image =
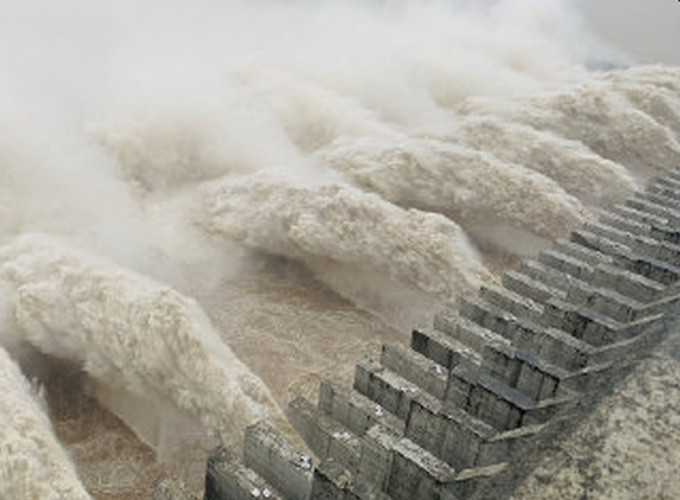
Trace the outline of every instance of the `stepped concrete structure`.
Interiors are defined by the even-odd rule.
[[[542,485],[534,472],[544,458],[573,436],[579,436],[579,428],[603,399],[656,348],[675,327],[680,294],[680,169],[652,181],[645,191],[600,214],[599,218],[503,276],[502,283],[485,285],[476,297],[463,298],[456,310],[441,310],[431,328],[413,331],[410,346],[393,343],[384,345],[381,359],[359,362],[352,389],[326,380],[321,386],[317,405],[299,397],[288,406],[289,419],[315,456],[299,452],[265,421],[247,429],[243,458],[219,448],[211,455],[207,470],[205,500],[242,500],[260,498],[300,500],[456,500],[509,498],[532,477],[534,494]]]

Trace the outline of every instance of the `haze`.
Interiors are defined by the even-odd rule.
[[[575,0],[585,14],[588,24],[605,42],[627,54],[635,63],[657,63],[676,64],[680,63],[680,3],[675,0]]]

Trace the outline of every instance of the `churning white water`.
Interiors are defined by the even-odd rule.
[[[590,218],[593,209],[623,200],[646,178],[680,164],[680,68],[626,65],[586,32],[568,0],[427,1],[367,2],[348,0],[148,2],[119,1],[100,6],[84,0],[47,4],[38,0],[16,0],[4,4],[0,27],[0,346],[25,363],[37,352],[81,368],[88,392],[166,459],[180,443],[201,448],[219,440],[238,448],[244,426],[265,417],[286,428],[280,405],[325,375],[347,378],[354,360],[380,339],[401,338],[413,321],[428,321],[433,310],[474,290],[519,256],[533,254]],[[0,350],[3,395],[0,461],[0,498],[15,499],[33,488],[47,498],[86,498],[65,450],[60,449],[50,426],[59,420],[41,407],[12,360]],[[129,488],[107,498],[139,498],[147,493]],[[13,410],[31,426],[12,420]],[[588,71],[598,65],[618,70]]]
[[[467,237],[460,227],[445,217],[413,209],[404,210],[376,196],[342,184],[326,184],[306,186],[292,186],[283,180],[270,179],[263,175],[253,175],[244,179],[220,180],[198,192],[204,204],[204,222],[206,229],[242,243],[248,247],[269,251],[275,247],[277,254],[308,263],[313,269],[329,261],[347,266],[346,272],[359,274],[362,269],[382,272],[397,282],[433,295],[452,300],[462,293],[476,289],[488,275]]]
[[[242,429],[262,418],[281,421],[282,417],[267,388],[233,355],[228,346],[221,342],[204,313],[194,301],[165,286],[132,272],[117,268],[100,258],[91,257],[52,238],[38,235],[25,235],[0,250],[1,275],[13,289],[9,294],[16,324],[25,339],[41,351],[59,358],[77,360],[82,363],[84,371],[102,384],[114,390],[128,391],[140,397],[152,394],[166,397],[181,409],[199,418],[206,429],[217,434],[226,444],[233,446],[238,442]]]
[[[393,203],[407,208],[414,207],[443,214],[460,223],[470,233],[482,241],[496,237],[498,232],[506,233],[494,242],[507,250],[521,252],[516,238],[508,237],[507,232],[526,233],[525,238],[538,237],[549,238],[561,235],[583,222],[587,216],[582,204],[551,179],[515,163],[504,162],[484,152],[428,139],[403,138],[385,143],[369,140],[338,144],[336,148],[326,152],[326,159],[360,187],[376,192]]]
[[[4,349],[0,346],[0,389],[2,393],[0,400],[0,496],[3,500],[18,499],[61,499],[86,500],[91,498],[83,487],[65,450],[61,447],[54,434],[41,396],[22,374],[19,368]]]

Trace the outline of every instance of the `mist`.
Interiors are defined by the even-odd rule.
[[[605,42],[634,62],[652,64],[657,63],[680,64],[680,29],[680,10],[676,2],[660,0],[641,2],[634,0],[603,0],[595,2],[586,0],[577,0],[576,3],[582,12],[588,26]]]

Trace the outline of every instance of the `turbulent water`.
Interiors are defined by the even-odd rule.
[[[220,181],[199,191],[204,203],[204,224],[207,229],[250,247],[267,251],[275,247],[277,254],[305,262],[314,268],[328,261],[346,266],[346,272],[358,274],[364,269],[385,274],[396,281],[415,289],[451,300],[463,293],[477,288],[488,274],[462,229],[448,218],[414,209],[403,210],[376,196],[339,184],[325,184],[306,187],[292,186],[284,180],[274,180],[259,175],[250,178]]]
[[[51,428],[44,402],[3,348],[0,346],[0,389],[2,393],[0,400],[0,499],[61,499],[86,500],[91,498],[81,484],[65,450],[61,447]]]
[[[471,101],[462,106],[463,112],[475,114],[480,113],[498,116],[559,134],[568,139],[580,141],[600,156],[623,165],[644,178],[660,173],[680,161],[680,148],[677,141],[677,133],[667,125],[677,120],[677,93],[668,93],[667,101],[658,89],[648,84],[636,84],[634,73],[632,79],[621,75],[616,76],[618,86],[589,81],[551,91],[544,95],[515,100],[511,102]]]
[[[233,447],[243,428],[263,418],[281,421],[282,417],[266,387],[241,363],[218,337],[204,313],[194,301],[165,286],[132,272],[120,269],[101,259],[92,257],[46,237],[30,235],[22,237],[0,250],[2,276],[14,288],[9,294],[15,322],[27,341],[43,352],[60,358],[76,360],[82,363],[84,371],[103,384],[118,390],[127,390],[140,397],[156,394],[167,397],[179,407],[200,419],[205,428],[218,434],[223,441]]]
[[[535,0],[482,2],[276,2],[163,2],[151,7],[126,0],[98,7],[76,0],[53,6],[30,0],[10,3],[0,23],[0,345],[25,366],[37,353],[75,365],[85,373],[87,391],[161,455],[175,436],[199,448],[216,439],[238,447],[245,426],[264,416],[287,428],[279,405],[323,375],[347,377],[354,360],[380,339],[400,338],[414,321],[428,321],[433,310],[475,290],[520,256],[531,255],[592,217],[593,210],[624,199],[648,177],[680,164],[680,68],[610,64],[625,69],[591,72],[585,70],[610,53],[586,33],[568,2]],[[1,426],[0,499],[20,498],[14,492],[70,484],[73,491],[43,498],[87,498],[75,475],[90,485],[84,464],[71,465],[50,427],[63,422],[43,409],[14,364],[2,350],[2,403],[14,407],[30,426],[11,420]],[[9,449],[21,450],[33,466],[26,468]],[[132,489],[107,498],[138,498]]]
[[[517,250],[517,238],[507,233],[525,234],[529,238],[534,237],[553,238],[582,223],[588,216],[581,203],[562,189],[555,181],[515,163],[505,163],[486,153],[432,140],[407,138],[387,143],[382,143],[369,140],[340,145],[325,156],[328,162],[343,172],[359,186],[378,193],[387,200],[404,207],[414,207],[443,214],[459,222],[472,235],[483,241],[494,237],[497,245],[510,251]]]

